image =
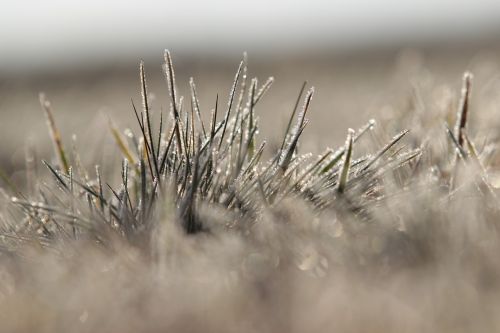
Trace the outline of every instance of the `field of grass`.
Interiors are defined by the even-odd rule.
[[[133,99],[129,112],[136,121],[131,129],[119,127],[120,117],[102,120],[100,127],[113,142],[113,153],[70,139],[49,94],[39,96],[53,153],[38,153],[32,144],[25,147],[21,182],[3,171],[0,222],[0,332],[479,332],[500,331],[500,260],[500,212],[498,166],[498,83],[490,62],[477,73],[456,73],[456,82],[438,83],[431,73],[417,66],[419,80],[408,83],[407,96],[394,89],[397,98],[367,119],[351,116],[356,128],[342,130],[342,141],[338,147],[318,146],[320,132],[312,123],[317,119],[338,132],[335,116],[325,111],[316,116],[314,106],[317,88],[297,82],[297,95],[286,102],[290,111],[285,121],[266,123],[265,99],[273,93],[274,79],[253,79],[246,57],[239,63],[228,91],[214,96],[210,106],[195,80],[187,80],[187,87],[178,87],[171,54],[166,50],[162,69],[166,83],[167,107],[161,108],[150,88],[144,62],[140,63],[137,85],[141,100]]]

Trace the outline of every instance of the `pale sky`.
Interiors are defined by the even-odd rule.
[[[455,37],[478,34],[482,31],[500,30],[500,0],[311,0],[305,1],[283,0],[263,0],[241,1],[232,0],[120,1],[87,0],[83,1],[59,0],[3,0],[0,16],[0,71],[5,70],[27,69],[62,64],[77,64],[89,60],[99,61],[145,55],[155,51],[160,54],[165,47],[177,51],[208,51],[212,53],[252,51],[272,51],[287,49],[291,50],[309,47],[346,48],[396,40]]]

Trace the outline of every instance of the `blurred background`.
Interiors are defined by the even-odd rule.
[[[477,94],[492,94],[498,91],[498,65],[500,61],[500,0],[319,0],[260,0],[122,1],[20,0],[4,2],[0,14],[0,158],[3,168],[14,177],[24,161],[26,143],[30,141],[42,157],[50,156],[50,143],[38,98],[38,92],[44,91],[52,103],[57,122],[67,142],[74,132],[78,137],[78,145],[91,145],[93,152],[84,154],[89,161],[106,153],[107,145],[94,143],[110,142],[107,118],[111,118],[121,127],[137,129],[132,116],[131,99],[140,105],[138,66],[140,59],[144,59],[155,110],[168,110],[167,90],[161,69],[163,50],[167,48],[172,52],[179,88],[186,95],[189,77],[194,77],[199,93],[202,111],[208,115],[218,93],[225,102],[236,69],[244,51],[249,54],[250,76],[257,76],[262,83],[270,76],[275,76],[275,83],[259,109],[264,135],[278,136],[284,127],[304,79],[317,88],[311,114],[311,128],[304,133],[313,147],[335,146],[342,143],[347,127],[358,127],[371,118],[383,117],[384,110],[404,105],[416,87],[428,85],[434,87],[450,86],[453,92],[459,89],[462,72],[469,68],[476,76]]]

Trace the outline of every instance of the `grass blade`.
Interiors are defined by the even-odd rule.
[[[64,148],[62,142],[60,133],[57,127],[54,119],[50,101],[46,97],[44,93],[40,93],[39,97],[40,99],[40,103],[45,113],[47,124],[52,141],[55,151],[57,158],[58,156],[59,166],[62,171],[67,174],[69,170],[69,165]]]
[[[349,129],[346,141],[345,148],[345,152],[342,166],[338,183],[337,192],[341,194],[345,191],[348,180],[349,173],[352,155],[352,151],[353,141],[354,130]]]

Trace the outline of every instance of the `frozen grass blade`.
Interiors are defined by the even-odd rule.
[[[216,123],[218,108],[218,93],[216,96],[215,108],[213,110],[211,120],[210,140],[211,144],[212,143],[215,137],[216,127]]]
[[[196,86],[193,78],[190,78],[190,82],[192,101],[193,105],[196,111],[197,116],[198,118],[198,122],[200,123],[203,134],[203,136],[206,140],[207,136],[207,135],[202,117],[201,118],[201,113],[200,109],[199,100],[196,89]]]
[[[457,118],[454,130],[454,135],[457,140],[460,147],[463,147],[463,134],[467,124],[469,108],[470,101],[471,87],[473,76],[470,72],[465,72],[463,76],[463,83],[461,93],[461,97],[457,114]]]
[[[289,146],[279,164],[280,169],[284,172],[286,171],[291,162],[300,137],[308,122],[307,120],[302,123],[302,126],[298,127],[292,140]]]
[[[158,162],[159,160],[159,159],[161,148],[161,142],[163,130],[163,113],[160,109],[160,121],[157,138],[157,150],[156,155]]]
[[[233,85],[230,92],[229,97],[228,104],[224,120],[222,131],[219,142],[218,147],[218,149],[220,149],[222,145],[224,138],[231,111],[237,84],[243,68],[245,62],[241,61],[233,81]]]
[[[446,125],[445,124],[446,130],[446,131],[452,142],[459,157],[465,160],[466,158],[467,160],[467,154],[466,152],[453,133],[450,128]]]
[[[59,173],[47,162],[43,160],[42,161],[42,162],[49,170],[54,176],[57,180],[60,185],[67,191],[70,189]]]
[[[479,155],[473,143],[469,138],[465,131],[462,134],[462,135],[468,149],[469,155],[477,167],[480,173],[480,177],[482,182],[486,188],[489,195],[495,199],[495,204],[498,204],[498,198],[488,178],[488,173],[485,168],[479,157]]]
[[[140,66],[141,95],[142,96],[143,112],[145,119],[145,132],[144,139],[146,143],[146,149],[149,162],[151,164],[154,166],[154,171],[156,172],[155,177],[159,178],[160,174],[158,164],[158,157],[155,152],[154,142],[153,137],[153,132],[151,123],[150,108],[148,98],[147,86],[144,65],[144,61],[141,61]],[[153,163],[150,162],[152,158]]]
[[[351,162],[353,141],[354,130],[349,129],[346,141],[345,148],[345,152],[341,169],[337,188],[337,192],[340,194],[344,193],[348,180]]]
[[[98,190],[99,196],[98,195],[100,207],[102,213],[104,213],[104,208],[105,204],[103,190],[101,175],[100,171],[100,167],[97,165],[96,164],[95,169],[96,173]]]
[[[310,103],[312,99],[314,92],[313,86],[306,95],[305,100],[302,111],[299,115],[298,121],[296,127],[295,132],[287,149],[282,155],[281,160],[277,160],[282,171],[285,171],[288,167],[292,159],[293,155],[296,151],[297,146],[300,136],[307,124],[307,121],[305,117],[309,108]]]
[[[255,146],[254,137],[258,130],[258,128],[255,123],[255,117],[254,112],[255,112],[253,100],[256,92],[257,80],[253,79],[249,91],[249,97],[247,107],[248,112],[246,116],[247,120],[246,137],[245,151],[243,155],[244,159],[247,153],[250,160],[255,152]],[[241,130],[243,134],[243,129],[241,129]],[[243,163],[243,160],[240,162]]]
[[[334,155],[330,161],[322,168],[321,173],[326,173],[332,169],[341,159],[343,156],[345,152],[345,144],[344,147],[340,148]],[[357,134],[353,136],[353,143],[356,143],[362,136],[362,135],[375,126],[375,121],[372,119],[364,126],[360,129],[359,129]]]
[[[171,102],[171,106],[174,120],[175,124],[174,128],[176,139],[177,150],[179,155],[182,156],[182,149],[181,130],[179,127],[179,122],[181,121],[178,107],[177,103],[177,99],[175,79],[175,75],[173,67],[171,55],[169,51],[165,50],[164,56],[165,62],[164,66],[166,78],[168,85]]]
[[[69,169],[69,165],[63,145],[61,140],[61,136],[54,119],[50,101],[46,97],[44,93],[40,93],[39,97],[41,105],[45,113],[47,124],[52,141],[56,155],[58,159],[60,168],[63,172],[68,173]]]
[[[138,151],[143,153],[139,153],[140,158],[143,159],[145,155],[147,157],[148,163],[150,171],[150,173],[153,177],[154,174],[151,162],[151,158],[149,157],[150,153],[150,147],[147,139],[147,135],[146,130],[144,126],[144,121],[143,117],[139,117],[138,113],[134,104],[135,103],[132,103],[133,109],[142,134],[143,140],[143,145],[138,145]],[[144,148],[145,149],[140,148],[143,146]]]
[[[266,93],[270,88],[274,82],[274,77],[269,77],[268,79],[259,90],[255,95],[255,97],[253,100],[253,105],[256,105],[260,100]]]
[[[390,149],[402,139],[409,131],[410,130],[404,130],[398,134],[387,144],[372,158],[368,161],[366,165],[361,169],[361,173],[366,171],[372,166]]]
[[[314,177],[314,171],[320,167],[321,165],[333,152],[331,149],[327,149],[326,153],[325,153],[321,156],[320,156],[316,162],[312,164],[303,172],[290,189],[288,193],[292,191],[294,188],[298,187],[301,183],[306,181]]]
[[[299,106],[302,99],[302,95],[304,94],[305,89],[307,85],[307,81],[304,81],[302,85],[298,96],[287,125],[283,138],[282,144],[280,150],[280,152],[282,152],[286,144],[287,139],[291,129],[292,124]]]

